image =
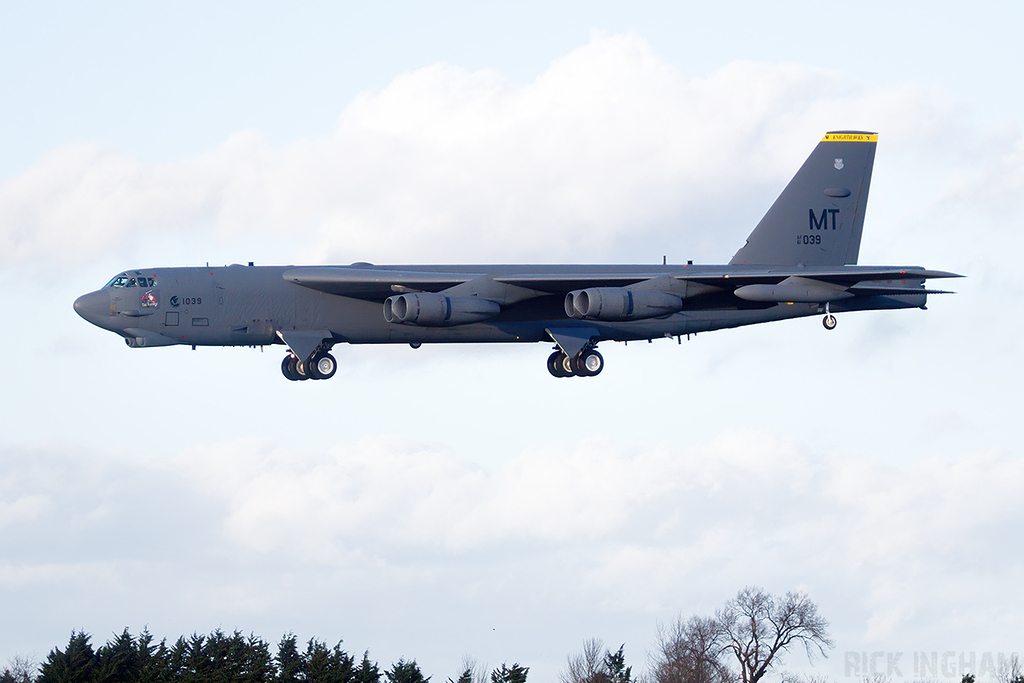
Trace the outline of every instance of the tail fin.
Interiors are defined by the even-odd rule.
[[[823,266],[853,264],[857,262],[877,139],[877,133],[847,131],[828,132],[749,236],[745,244],[732,258],[730,265],[750,264]]]

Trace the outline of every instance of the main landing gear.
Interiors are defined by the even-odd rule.
[[[309,363],[302,362],[291,352],[283,359],[281,367],[283,375],[288,379],[294,381],[301,381],[309,379],[321,380],[330,378],[336,373],[337,363],[334,357],[327,351],[319,351],[310,359]]]
[[[572,376],[587,377],[595,376],[603,370],[604,362],[602,355],[595,349],[584,348],[580,353],[573,357],[569,357],[560,349],[551,354],[546,362],[548,370],[554,377],[568,377]]]

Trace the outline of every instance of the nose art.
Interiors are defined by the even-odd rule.
[[[83,295],[77,298],[74,303],[74,309],[84,319],[99,326],[102,321],[110,316],[110,298],[107,292],[100,290]]]

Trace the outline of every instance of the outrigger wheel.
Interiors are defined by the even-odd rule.
[[[831,330],[835,329],[837,325],[837,321],[834,315],[830,311],[828,303],[826,303],[825,310],[826,314],[822,321],[823,325],[827,330]]]

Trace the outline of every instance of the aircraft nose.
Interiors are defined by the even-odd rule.
[[[102,327],[107,327],[103,324],[110,316],[110,297],[108,293],[102,290],[98,290],[81,296],[76,299],[74,303],[74,309],[82,318],[95,325]]]

